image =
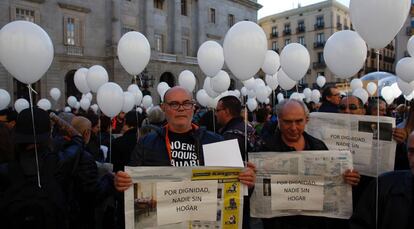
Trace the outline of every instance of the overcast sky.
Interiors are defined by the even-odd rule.
[[[299,2],[302,6],[313,4],[318,2],[322,2],[324,0],[258,0],[258,3],[262,5],[263,6],[258,12],[258,19],[273,14],[288,10],[295,8],[297,8]],[[348,7],[349,7],[349,1],[351,0],[336,0],[339,2],[343,4]]]

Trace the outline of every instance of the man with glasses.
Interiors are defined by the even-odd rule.
[[[354,96],[349,96],[345,97],[340,101],[339,108],[340,113],[354,114],[361,115],[365,115],[366,111],[363,103],[360,99]]]
[[[318,111],[320,112],[337,113],[338,113],[338,106],[341,100],[341,98],[340,93],[338,88],[334,86],[326,86],[322,93],[322,104],[319,109]]]
[[[164,102],[161,107],[165,113],[167,123],[159,133],[152,133],[140,138],[137,145],[132,153],[129,165],[134,166],[175,166],[179,167],[184,166],[200,166],[204,165],[203,152],[202,145],[217,142],[223,140],[223,137],[192,124],[192,120],[195,104],[190,93],[185,89],[181,87],[173,87],[164,94]],[[115,181],[115,186],[118,191],[124,191],[132,185],[132,178],[126,173],[121,171],[116,174]],[[240,181],[250,187],[254,187],[255,177],[254,166],[249,163],[244,171],[239,176]]]
[[[14,127],[16,123],[17,116],[17,112],[11,108],[10,107],[5,109],[4,109],[0,111],[0,122],[4,124],[10,132],[13,132]]]

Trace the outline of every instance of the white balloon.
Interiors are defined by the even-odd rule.
[[[76,104],[77,100],[76,97],[72,96],[69,96],[67,100],[67,104],[71,107],[74,108]]]
[[[210,85],[213,90],[218,93],[221,93],[227,91],[230,86],[230,78],[227,72],[220,70],[218,74],[212,78],[210,80]]]
[[[386,86],[382,88],[381,92],[381,96],[387,101],[393,100],[394,98],[393,92],[391,87],[390,86]]]
[[[86,98],[82,98],[80,101],[80,106],[84,111],[88,111],[89,107],[90,107],[90,103],[91,103],[89,99],[85,97]]]
[[[88,69],[86,68],[80,68],[75,72],[74,79],[74,83],[77,89],[83,94],[90,92],[90,89],[87,83],[86,78],[88,73]]]
[[[133,94],[135,98],[135,105],[140,105],[143,97],[143,95],[138,86],[134,84],[131,84],[128,88],[127,90]]]
[[[324,48],[324,59],[329,69],[335,74],[337,78],[346,79],[351,77],[355,75],[364,65],[367,54],[367,49],[366,45],[364,41],[355,31],[345,30],[334,33],[327,41]]]
[[[366,87],[369,94],[372,96],[376,93],[377,89],[377,85],[373,82],[369,82],[367,85],[367,87]]]
[[[162,101],[163,101],[165,92],[169,89],[170,89],[170,86],[165,82],[160,82],[157,87],[157,91],[160,96],[161,100]]]
[[[224,64],[224,56],[223,49],[220,44],[214,41],[205,41],[199,48],[197,53],[197,57],[198,63],[201,69],[207,76],[212,77],[218,74],[218,73],[222,68]]]
[[[414,57],[414,36],[413,37],[412,35],[408,41],[407,46],[407,50],[410,56],[413,57]]]
[[[293,99],[302,101],[302,96],[297,92],[295,92],[291,94],[290,99]]]
[[[326,78],[324,76],[320,75],[319,75],[316,80],[317,85],[321,88],[325,85],[326,81]]]
[[[265,53],[265,58],[264,62],[262,66],[262,70],[267,74],[269,75],[273,75],[276,74],[280,66],[280,59],[279,54],[272,50],[267,50],[266,55]]]
[[[256,97],[259,102],[264,103],[268,97],[269,94],[268,93],[266,86],[260,85],[259,85],[256,90]]]
[[[273,90],[275,90],[279,85],[277,77],[277,73],[273,74],[275,75],[270,75],[266,74],[265,80],[268,86]]]
[[[18,113],[19,113],[23,110],[27,108],[29,108],[29,102],[25,99],[21,98],[17,100],[16,100],[14,104],[14,107],[17,112]]]
[[[196,79],[194,75],[191,71],[187,70],[185,70],[180,73],[178,81],[179,81],[179,85],[185,88],[190,92],[193,92],[194,88],[195,90],[196,83]]]
[[[411,0],[400,0],[396,1],[384,0],[350,0],[350,15],[352,23],[355,29],[367,43],[370,48],[377,49],[383,48],[390,43],[401,29],[408,15],[411,4]]]
[[[123,91],[121,87],[117,84],[112,82],[108,82],[99,87],[99,89],[97,93],[97,103],[101,111],[107,116],[111,118],[115,117],[117,115],[121,112],[123,105]]]
[[[135,99],[134,95],[130,92],[129,93],[128,91],[123,93],[124,98],[123,99],[123,104],[122,111],[126,113],[132,110],[135,104]]]
[[[269,104],[270,103],[270,99],[268,97],[265,102],[265,104]]]
[[[241,92],[238,90],[236,88],[233,92],[236,97],[240,98]]]
[[[313,102],[318,103],[321,96],[320,91],[315,89],[313,91],[312,89],[311,99]]]
[[[150,107],[152,104],[153,103],[152,98],[150,95],[145,95],[142,100],[143,107],[146,109]]]
[[[79,110],[80,107],[80,103],[81,102],[77,101],[74,107],[76,110]]]
[[[248,90],[247,93],[248,98],[254,98],[255,100],[256,96],[256,91],[254,90]]]
[[[256,109],[258,105],[257,101],[255,101],[257,100],[253,98],[249,98],[246,103],[249,110],[249,111],[253,112],[252,111],[256,110]]]
[[[9,93],[5,90],[4,89],[0,89],[0,110],[2,110],[6,108],[9,104],[11,100]]]
[[[286,46],[283,49],[280,56],[280,61],[283,71],[293,80],[298,81],[302,79],[308,70],[310,65],[310,56],[308,50],[302,45],[298,43],[291,43]]]
[[[396,72],[397,76],[406,82],[412,82],[414,79],[414,58],[412,57],[406,57],[399,60],[396,66]]]
[[[245,95],[246,97],[248,90],[246,87],[242,87],[241,89],[241,93],[244,97]]]
[[[228,31],[224,39],[224,43],[223,44],[225,61],[227,66],[235,76],[237,78],[242,81],[249,79],[255,75],[263,65],[267,48],[267,40],[266,35],[261,27],[256,24],[256,23],[248,21],[240,21],[231,27]]]
[[[309,98],[310,99],[312,94],[312,90],[309,88],[305,88],[303,91],[303,93],[306,99],[307,98],[308,99]]]
[[[399,97],[402,93],[402,92],[399,87],[397,83],[393,83],[391,86],[391,88],[393,91],[393,95],[394,99]]]
[[[44,98],[42,99],[41,99],[37,102],[37,106],[42,109],[46,111],[50,110],[51,108],[51,104],[49,100]]]
[[[94,104],[89,107],[94,111],[95,114],[99,113],[98,112],[98,108],[99,108],[97,104]]]
[[[70,107],[68,107],[68,106],[64,108],[64,112],[69,113],[72,111]]]
[[[411,94],[406,96],[405,94],[404,97],[407,101],[411,101],[413,99],[413,95]]]
[[[361,88],[357,88],[353,91],[352,95],[360,99],[363,103],[364,104],[368,101],[368,97],[369,97],[368,93],[365,89]]]
[[[283,101],[284,99],[284,95],[282,93],[278,93],[277,95],[277,99],[279,103]]]
[[[243,85],[249,90],[251,90],[255,88],[256,84],[256,82],[254,78],[253,77],[247,80],[243,81],[242,80]]]
[[[296,84],[296,81],[293,80],[288,77],[285,72],[281,69],[280,69],[277,76],[279,84],[280,87],[285,90],[289,90],[293,88]]]
[[[413,92],[414,88],[411,84],[407,83],[399,78],[397,80],[398,89],[399,88],[403,94],[407,96],[411,94]]]
[[[141,107],[137,107],[136,110],[139,114],[142,114],[143,111]]]
[[[386,103],[389,105],[393,103],[394,99],[395,98],[390,98],[392,99],[386,100]]]
[[[206,107],[208,106],[210,99],[210,98],[204,89],[202,89],[197,92],[196,97],[197,101],[199,102],[201,106]]]
[[[361,79],[357,78],[353,79],[352,79],[350,83],[350,86],[352,90],[356,90],[358,88],[363,88],[363,83]]]
[[[49,93],[53,100],[58,101],[61,95],[61,91],[57,88],[52,88]]]
[[[151,50],[150,45],[146,37],[142,34],[135,31],[131,31],[124,34],[121,38],[118,43],[117,51],[120,63],[128,73],[135,76],[141,73],[147,65],[150,59]]]
[[[20,20],[18,21],[14,21],[7,24],[0,30],[0,62],[13,77],[25,84],[31,84],[39,80],[46,72],[49,68],[52,62],[54,54],[54,50],[52,42],[47,33],[39,26],[34,23],[27,21]]]
[[[92,101],[93,96],[92,93],[89,92],[85,94],[85,98],[86,98],[90,101]]]
[[[98,65],[95,65],[90,68],[89,69],[86,78],[87,84],[91,91],[95,93],[97,93],[98,90],[100,86],[101,86],[108,82],[108,74],[106,70],[102,66]]]
[[[260,78],[256,78],[255,81],[255,88],[258,86],[265,86],[265,82]]]
[[[214,98],[218,96],[220,94],[216,92],[211,88],[211,81],[210,83],[211,78],[210,77],[206,77],[204,81],[203,88],[209,96],[209,97]]]

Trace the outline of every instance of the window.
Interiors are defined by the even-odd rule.
[[[305,28],[304,21],[302,20],[298,22],[298,32],[304,32],[305,30]]]
[[[134,29],[126,27],[122,27],[121,32],[121,36],[131,31],[134,31]]]
[[[273,41],[272,44],[272,50],[276,51],[277,53],[278,49],[278,45],[277,41]]]
[[[189,40],[187,39],[182,39],[182,54],[185,56],[189,56]]]
[[[34,23],[35,21],[35,14],[34,10],[23,9],[21,8],[16,8],[16,20],[22,20],[29,21]]]
[[[283,30],[284,35],[290,35],[291,34],[290,23],[286,23],[285,25],[284,23],[284,32]]]
[[[214,8],[210,8],[209,13],[209,22],[215,24],[216,20],[215,13],[216,13]]]
[[[155,50],[159,52],[163,52],[163,36],[159,34],[155,34],[154,37],[155,35]]]
[[[272,28],[272,35],[275,35],[277,32],[277,28],[278,27],[274,26]]]
[[[318,63],[324,63],[324,61],[323,52],[319,52],[317,53]]]
[[[305,37],[303,36],[299,36],[298,39],[298,43],[302,44],[302,45],[306,46],[305,41]]]
[[[320,26],[324,24],[324,20],[323,16],[317,16],[316,23],[319,27]]]
[[[285,39],[285,46],[289,44],[290,44],[290,39]]]
[[[341,23],[341,16],[339,15],[337,15],[337,24],[340,23]]]
[[[316,42],[319,43],[324,43],[325,41],[324,37],[324,33],[318,33],[316,38]]]
[[[161,10],[163,9],[163,2],[165,1],[161,0],[154,0],[154,7]]]
[[[349,29],[348,25],[347,20],[348,19],[344,18],[344,28],[345,30]]]
[[[66,17],[68,18],[65,18],[66,25],[65,27],[66,31],[65,44],[70,45],[75,45],[75,19],[71,17]]]
[[[233,14],[229,14],[228,17],[228,25],[229,27],[233,26],[235,22],[235,18]]]
[[[317,76],[325,76],[325,73],[323,72],[319,72],[318,71]]]
[[[187,16],[187,4],[186,0],[181,0],[181,15]]]

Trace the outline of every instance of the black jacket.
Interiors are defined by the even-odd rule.
[[[411,171],[406,170],[404,171],[397,171],[385,173],[379,177],[378,186],[378,223],[376,226],[376,209],[377,205],[376,192],[376,183],[374,179],[371,183],[369,187],[364,193],[358,205],[351,218],[351,229],[386,229],[393,228],[404,229],[413,228],[414,224],[412,221],[414,214],[413,191],[413,186],[414,178]]]
[[[339,113],[338,106],[328,101],[324,101],[326,102],[323,102],[318,111],[319,112],[335,113]]]
[[[131,155],[130,166],[171,166],[170,160],[168,154],[166,146],[165,137],[166,131],[165,127],[160,130],[149,134],[139,139],[138,142]],[[204,165],[203,152],[202,145],[222,141],[223,139],[222,137],[212,132],[208,131],[204,127],[200,127],[193,131],[192,135],[195,141],[196,152],[200,161],[200,165]]]
[[[116,172],[124,169],[124,165],[125,166],[129,163],[131,156],[131,154],[135,147],[137,143],[137,130],[136,128],[132,128],[124,133],[121,137],[116,138],[112,143],[112,161],[114,168],[114,172]]]
[[[281,134],[279,129],[276,129],[275,133],[271,136],[264,139],[264,142],[263,151],[288,152],[293,151],[295,151],[295,149],[285,144],[282,139]],[[305,139],[305,149],[303,150],[328,150],[328,149],[324,142],[304,132],[303,135]]]

